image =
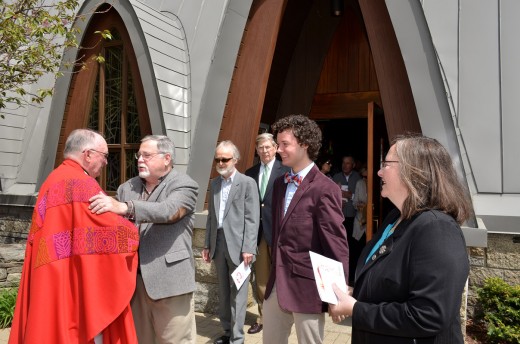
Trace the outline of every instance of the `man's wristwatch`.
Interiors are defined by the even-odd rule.
[[[134,205],[132,201],[129,201],[125,202],[127,206],[127,210],[125,216],[127,218],[131,220],[134,220],[135,216],[135,209]]]

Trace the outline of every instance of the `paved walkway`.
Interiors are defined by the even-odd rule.
[[[212,343],[213,340],[221,336],[222,332],[218,318],[214,315],[201,313],[196,313],[197,331],[197,344],[203,344]],[[325,334],[324,344],[351,344],[351,327],[347,321],[340,324],[334,324],[327,315],[326,317]],[[245,330],[246,332],[250,325],[255,322],[257,314],[257,306],[250,307],[247,313]],[[252,335],[246,333],[245,343],[250,344],[258,344],[262,343],[262,332]],[[9,333],[9,329],[4,329],[0,331],[0,344],[7,344]],[[289,344],[296,344],[297,342],[294,326],[289,340]]]

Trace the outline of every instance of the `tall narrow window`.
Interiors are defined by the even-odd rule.
[[[104,45],[101,53],[105,61],[100,66],[94,91],[88,123],[88,128],[97,130],[104,134],[109,147],[109,155],[107,167],[101,178],[101,182],[106,190],[110,192],[116,191],[118,186],[127,179],[137,175],[136,161],[132,158],[138,149],[141,136],[136,100],[131,73],[123,47],[123,42],[119,33],[115,28],[110,31],[114,39]]]
[[[79,56],[87,63],[87,69],[76,73],[73,79],[69,94],[60,143],[74,129],[84,127],[96,130],[103,134],[107,142],[109,150],[108,164],[100,177],[100,184],[108,193],[113,195],[121,183],[137,175],[137,165],[133,155],[139,148],[141,137],[151,133],[150,123],[146,107],[146,103],[134,52],[124,25],[116,11],[112,8],[107,11],[101,11],[97,14],[88,29],[84,40],[89,48],[81,51]],[[100,42],[94,31],[99,31],[109,29],[113,39]],[[103,62],[94,61],[93,56],[101,56]]]

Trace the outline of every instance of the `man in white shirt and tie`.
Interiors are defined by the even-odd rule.
[[[290,168],[283,166],[280,161],[276,159],[276,151],[278,147],[272,134],[268,133],[262,133],[256,137],[256,151],[261,161],[247,170],[245,174],[255,180],[258,186],[260,202],[260,222],[258,230],[258,252],[254,266],[253,271],[256,288],[256,295],[258,306],[259,316],[256,322],[249,328],[248,333],[252,334],[260,332],[263,328],[262,312],[262,308],[267,283],[271,267],[272,218],[272,195],[274,180],[278,177],[291,170]]]

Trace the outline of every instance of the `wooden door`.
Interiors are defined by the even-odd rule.
[[[367,170],[368,174],[367,185],[367,214],[366,237],[367,241],[371,240],[375,228],[374,223],[380,224],[383,216],[382,209],[383,209],[382,200],[380,193],[380,180],[376,173],[379,169],[385,153],[388,148],[388,139],[383,109],[373,101],[368,104],[367,118],[368,122],[367,129]]]

